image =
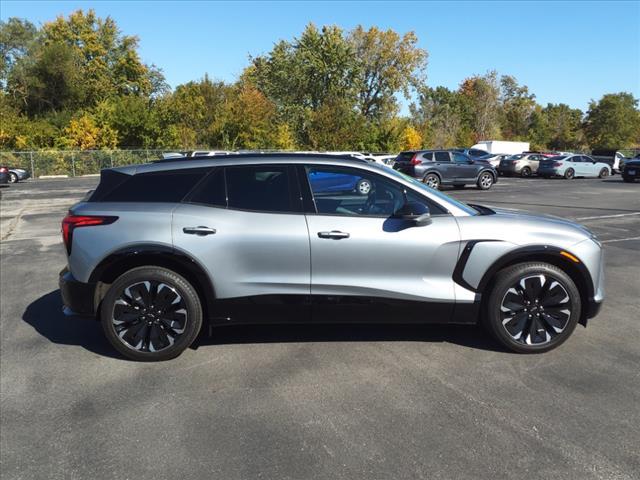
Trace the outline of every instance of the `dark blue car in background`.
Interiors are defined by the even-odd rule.
[[[322,171],[322,168],[310,169],[309,176],[311,187],[315,195],[328,194],[338,192],[353,192],[362,195],[368,195],[371,191],[372,186],[371,181],[365,178],[347,173],[338,173],[333,169],[329,172]]]

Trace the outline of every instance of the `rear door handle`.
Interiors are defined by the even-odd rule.
[[[335,239],[340,239],[349,238],[350,234],[346,232],[344,232],[333,230],[335,231],[330,231],[318,232],[318,238]]]
[[[186,234],[190,234],[194,235],[203,236],[214,234],[216,233],[216,229],[204,226],[199,226],[195,227],[184,227],[182,231]]]

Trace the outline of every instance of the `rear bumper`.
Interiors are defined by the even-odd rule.
[[[396,170],[402,173],[411,177],[417,178],[416,175],[416,171],[415,166],[411,165],[401,165],[396,163],[393,167]]]
[[[74,315],[91,316],[95,316],[94,303],[95,284],[81,282],[75,279],[68,268],[64,268],[59,275],[59,285],[64,307],[65,307],[65,313]]]
[[[7,173],[0,173],[0,184],[8,184],[9,182],[9,177]]]

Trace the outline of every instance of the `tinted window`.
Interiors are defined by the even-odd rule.
[[[390,179],[365,171],[343,167],[306,167],[307,175],[313,195],[317,213],[333,215],[341,215],[387,217],[393,215],[404,203],[404,187]],[[425,198],[406,188],[408,200],[423,203],[429,207],[433,215],[446,214],[442,208]]]
[[[225,168],[226,176],[228,207],[247,210],[274,212],[289,212],[300,211],[299,202],[293,202],[294,197],[291,178],[289,173],[290,169],[286,166],[259,166],[241,166]]]
[[[460,153],[455,152],[452,154],[454,162],[462,164],[467,164],[469,163],[469,159],[470,158],[465,155]]]
[[[431,161],[433,160],[433,153],[431,152],[427,152],[422,155],[422,156],[424,160]]]
[[[408,151],[406,152],[402,152],[397,156],[395,160],[401,162],[406,161],[406,162],[410,161],[413,157],[415,153],[416,152]]]
[[[171,203],[180,202],[186,195],[206,173],[207,169],[180,169],[176,170],[138,174],[129,177],[126,181],[118,185],[109,192],[105,193],[100,200],[107,202],[167,202]]]
[[[469,155],[474,156],[483,156],[488,154],[488,152],[481,150],[476,149],[472,149],[470,150],[469,151]]]
[[[196,203],[214,206],[227,207],[226,194],[224,169],[217,169],[204,179],[198,186],[194,193],[190,195],[188,201],[192,203]]]
[[[435,161],[440,162],[449,162],[450,160],[449,153],[447,152],[436,152],[434,153],[435,159]]]

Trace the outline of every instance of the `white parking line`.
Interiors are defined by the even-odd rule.
[[[608,243],[619,242],[635,240],[640,240],[640,236],[635,236],[637,237],[631,237],[619,239],[604,240],[600,242],[602,243]]]
[[[593,216],[587,217],[579,217],[575,219],[577,220],[586,220],[599,219],[614,218],[630,216],[635,216],[640,215],[640,212],[635,212],[633,213],[616,214],[612,215]]]

